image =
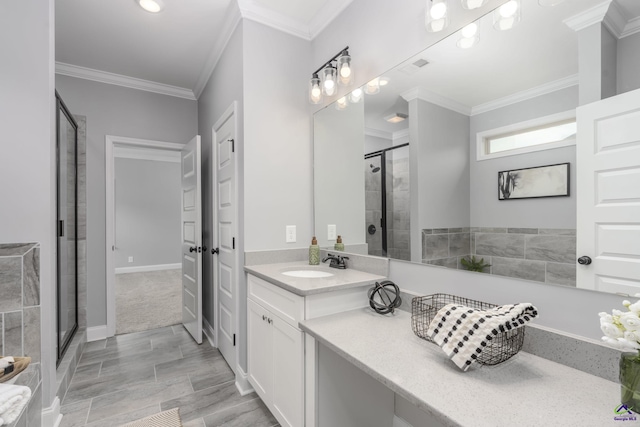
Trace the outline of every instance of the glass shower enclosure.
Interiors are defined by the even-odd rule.
[[[410,260],[410,198],[409,165],[409,142],[389,148],[369,153],[364,155],[366,239],[369,255],[373,255],[405,260]]]
[[[77,202],[78,190],[77,169],[78,125],[56,91],[57,117],[57,131],[56,146],[57,168],[57,306],[57,360],[59,364],[75,333],[78,328],[78,303],[77,234]]]

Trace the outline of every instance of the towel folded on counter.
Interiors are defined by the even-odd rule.
[[[31,396],[31,390],[27,387],[14,385],[0,384],[0,425],[7,425],[13,423],[20,414],[22,410],[27,404]]]
[[[474,363],[482,352],[498,334],[513,330],[521,327],[537,316],[537,311],[535,307],[528,303],[499,306],[488,310],[481,310],[455,304],[449,304],[440,309],[430,324],[427,334],[452,360],[459,368],[465,371]]]

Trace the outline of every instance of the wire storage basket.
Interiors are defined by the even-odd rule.
[[[454,304],[463,305],[474,309],[485,310],[491,309],[497,307],[497,305],[452,295],[446,294],[435,294],[427,296],[417,297],[412,299],[412,328],[415,334],[419,337],[433,343],[433,340],[426,335],[430,324],[440,309],[449,304]],[[486,365],[495,365],[507,360],[520,351],[523,345],[524,339],[524,327],[505,332],[494,337],[478,357],[477,362]]]

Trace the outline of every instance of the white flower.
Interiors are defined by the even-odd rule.
[[[628,308],[631,304],[632,303],[628,300],[623,300],[622,305]]]
[[[599,315],[601,317],[601,321],[602,323],[602,319],[606,319],[607,322],[612,323],[613,321],[613,316],[605,312],[600,312]]]
[[[640,344],[636,342],[629,341],[624,338],[617,338],[618,346],[619,349],[629,351],[636,350],[636,351],[640,349]]]
[[[615,339],[623,336],[623,331],[618,326],[613,323],[612,318],[611,320],[606,317],[601,317],[600,322],[602,331],[607,337]]]
[[[634,303],[629,305],[628,307],[629,311],[635,313],[635,314],[639,314],[640,312],[640,301],[638,301]]]
[[[625,331],[623,337],[627,340],[631,342],[633,342],[640,343],[640,331]]]
[[[637,313],[632,312],[628,312],[620,315],[619,320],[620,324],[623,326],[625,330],[630,331],[636,331],[640,330],[640,318]]]

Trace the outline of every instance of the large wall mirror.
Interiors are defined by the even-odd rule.
[[[499,22],[500,10],[489,11],[471,27],[459,31],[410,58],[363,87],[363,96],[346,96],[346,101],[329,105],[314,115],[314,160],[315,230],[321,246],[332,247],[336,240],[328,240],[328,227],[335,225],[348,251],[565,286],[576,287],[576,242],[578,234],[576,196],[578,187],[576,145],[576,107],[640,89],[640,2],[633,0],[567,0],[559,2],[521,0],[519,19],[512,28],[501,32],[498,28],[515,22]],[[453,13],[460,2],[452,1]]]

